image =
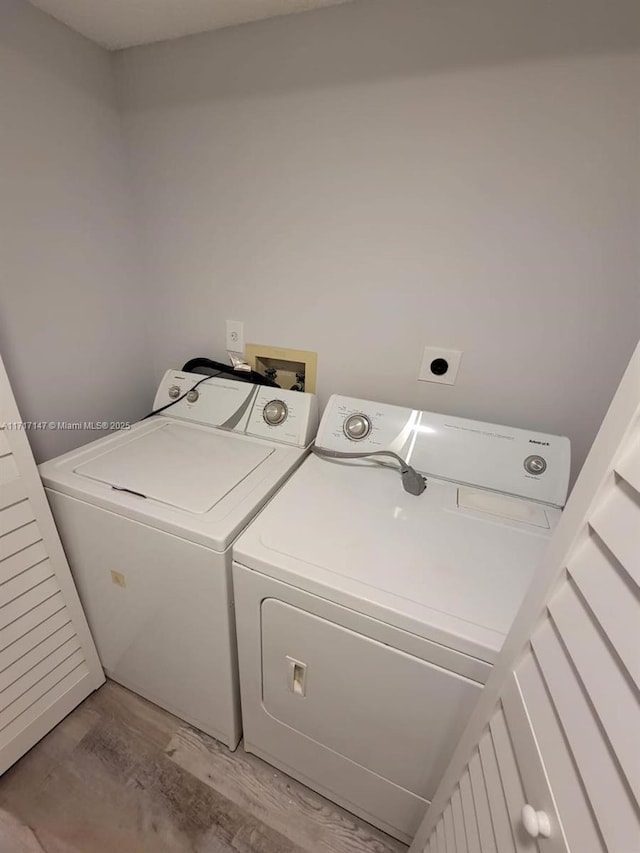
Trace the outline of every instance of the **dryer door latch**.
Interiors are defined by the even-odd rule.
[[[287,665],[287,678],[289,690],[294,694],[299,696],[304,697],[306,693],[306,683],[307,665],[288,656],[286,657]]]

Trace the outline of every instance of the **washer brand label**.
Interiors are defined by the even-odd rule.
[[[550,446],[550,442],[533,439],[529,439],[529,443],[542,446]]]

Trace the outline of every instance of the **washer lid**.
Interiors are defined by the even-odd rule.
[[[205,430],[178,423],[164,422],[155,430],[141,434],[75,468],[75,474],[196,514],[207,512],[273,453],[273,449],[253,442],[229,441],[227,436],[212,430]]]

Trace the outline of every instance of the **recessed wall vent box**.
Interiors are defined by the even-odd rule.
[[[252,369],[273,380],[284,389],[290,389],[304,391],[311,393],[316,393],[317,356],[316,352],[274,347],[265,345],[247,344],[245,357]]]

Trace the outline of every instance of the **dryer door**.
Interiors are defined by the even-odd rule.
[[[481,685],[463,676],[276,599],[268,598],[262,602],[262,683],[264,708],[273,718],[326,748],[426,800],[430,800],[477,698]],[[420,754],[416,756],[416,744],[420,746]]]

